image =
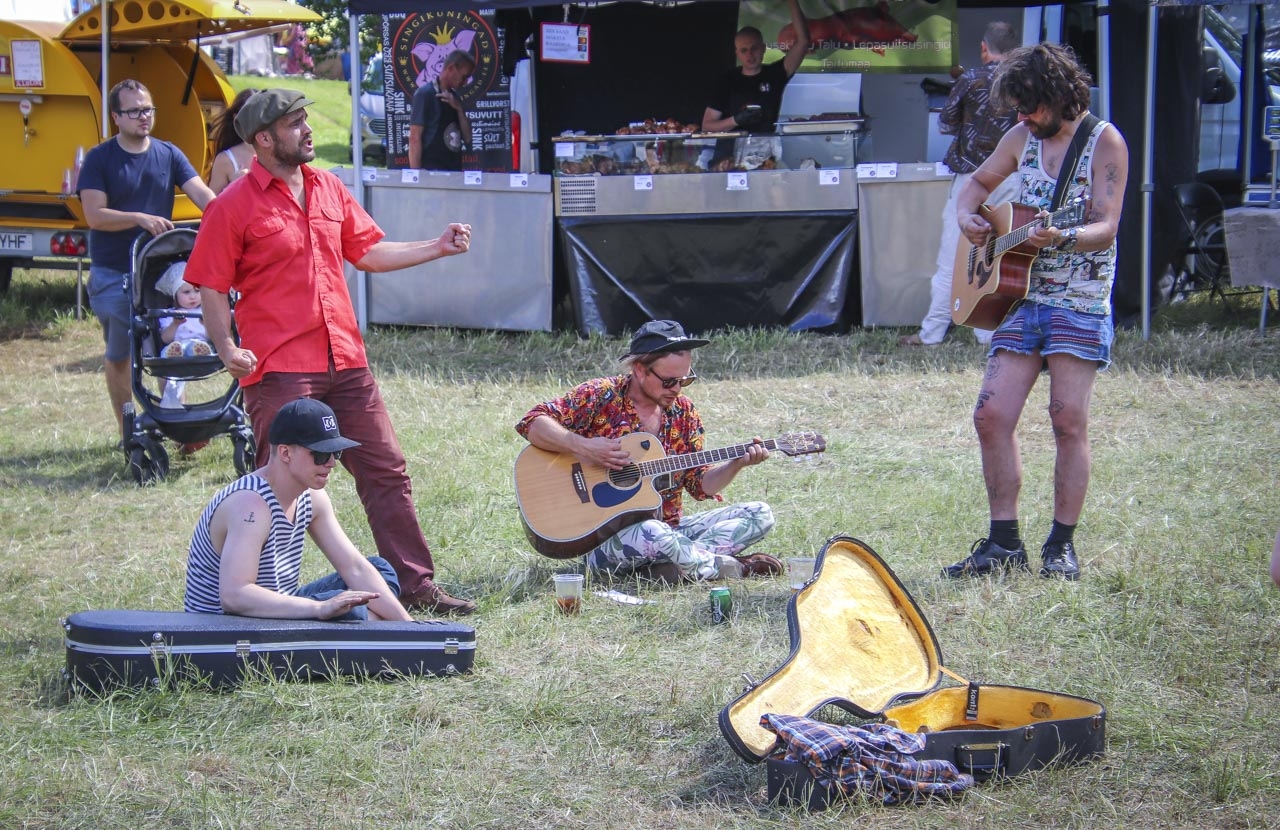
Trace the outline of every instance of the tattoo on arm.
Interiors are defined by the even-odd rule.
[[[243,521],[247,524],[252,524],[256,522],[255,512],[251,511],[245,516]]]

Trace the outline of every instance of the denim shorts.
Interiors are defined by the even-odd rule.
[[[993,334],[988,355],[992,356],[1001,349],[1021,354],[1069,354],[1084,360],[1097,362],[1099,370],[1105,370],[1110,364],[1114,330],[1110,315],[1088,314],[1031,302],[1022,302],[1004,321]]]
[[[132,311],[132,299],[127,288],[128,273],[99,266],[91,266],[88,287],[89,303],[102,328],[105,347],[105,360],[112,362],[120,362],[130,358],[130,341],[129,328]]]

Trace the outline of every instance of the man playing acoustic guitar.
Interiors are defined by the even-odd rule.
[[[1042,369],[1049,373],[1049,412],[1056,443],[1053,527],[1041,551],[1040,576],[1077,580],[1080,572],[1072,536],[1082,511],[1090,473],[1088,414],[1096,373],[1109,365],[1113,332],[1110,302],[1116,259],[1116,238],[1128,172],[1127,146],[1115,126],[1088,116],[1091,80],[1069,49],[1050,43],[1010,51],[997,69],[992,94],[1017,110],[1019,123],[1007,133],[958,196],[957,218],[962,233],[975,247],[985,245],[992,226],[977,212],[987,197],[1006,177],[1017,172],[1021,185],[1019,201],[1047,215],[1055,196],[1059,204],[1083,196],[1089,201],[1084,225],[1064,229],[1034,225],[1026,242],[1039,252],[1029,270],[1027,296],[1005,318],[993,334],[986,371],[973,416],[979,440],[990,513],[990,535],[974,544],[970,556],[943,569],[943,577],[958,578],[1029,567],[1018,524],[1018,498],[1023,476],[1016,429],[1027,399]],[[1084,121],[1094,122],[1071,169],[1061,171],[1078,129]],[[1064,194],[1055,194],[1058,176],[1068,176]]]
[[[634,461],[621,439],[638,432],[655,436],[669,455],[702,452],[705,431],[693,402],[681,392],[698,378],[692,371],[692,351],[710,341],[688,337],[677,321],[649,321],[636,332],[621,362],[627,371],[622,375],[586,381],[559,398],[534,406],[515,427],[535,448],[578,458],[585,465],[621,471]],[[672,471],[661,476],[655,484],[661,493],[661,514],[618,529],[587,552],[587,563],[594,571],[617,574],[633,572],[663,582],[711,580],[728,576],[765,576],[782,573],[781,561],[766,554],[742,554],[743,550],[763,538],[775,524],[770,506],[758,501],[724,506],[687,517],[682,515],[682,489],[696,499],[716,499],[743,468],[763,462],[769,454],[766,444],[757,438],[740,453],[720,463]]]

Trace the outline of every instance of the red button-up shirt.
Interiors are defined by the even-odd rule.
[[[286,183],[270,174],[255,158],[248,173],[229,185],[206,209],[183,278],[189,283],[226,293],[236,289],[235,319],[242,347],[253,351],[258,361],[255,372],[240,381],[242,386],[257,383],[265,372],[312,373],[328,371],[330,355],[337,370],[367,367],[364,345],[345,280],[343,261],[358,262],[385,234],[358,204],[335,175],[303,165],[306,211],[300,207]]]

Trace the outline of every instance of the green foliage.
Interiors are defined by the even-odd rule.
[[[349,42],[349,23],[346,0],[298,0],[298,4],[322,16],[322,20],[308,29],[313,57],[319,57],[337,51],[345,51]],[[362,15],[359,23],[360,55],[362,64],[366,62],[378,48],[381,41],[381,15]]]

